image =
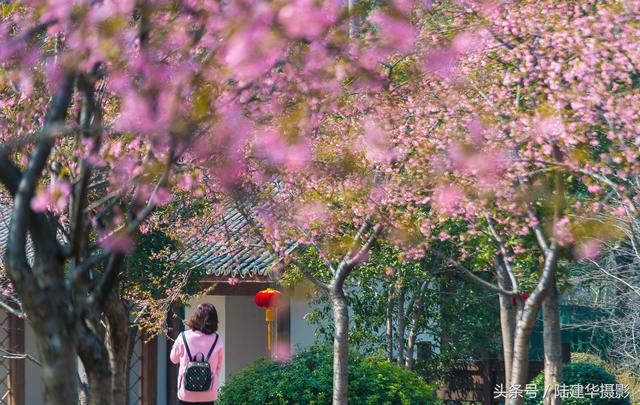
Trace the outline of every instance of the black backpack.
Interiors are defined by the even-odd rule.
[[[211,389],[213,382],[213,378],[209,362],[209,359],[213,352],[218,340],[218,334],[217,334],[214,342],[206,357],[200,352],[196,353],[195,357],[192,357],[184,332],[182,332],[182,338],[189,358],[189,362],[186,367],[184,378],[184,386],[187,391],[203,392]],[[198,354],[201,354],[201,360],[198,362]]]

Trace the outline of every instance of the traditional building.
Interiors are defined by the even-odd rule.
[[[190,266],[203,266],[207,275],[201,282],[203,287],[212,287],[209,295],[178,308],[168,315],[170,330],[169,336],[159,336],[145,343],[141,336],[137,337],[131,361],[129,383],[130,405],[171,405],[176,403],[177,367],[169,362],[169,353],[173,341],[184,327],[181,321],[188,318],[200,302],[206,301],[215,305],[219,316],[219,331],[225,340],[223,369],[221,384],[232,375],[259,358],[269,356],[267,348],[267,330],[264,310],[256,306],[252,299],[257,291],[276,285],[268,273],[278,261],[257,245],[232,254],[220,254],[221,249],[206,241],[193,240],[184,256]],[[42,383],[34,332],[26,321],[0,310],[0,404],[23,405],[42,405]],[[276,311],[275,326],[272,331],[272,337],[278,348],[285,347],[292,352],[313,343],[315,330],[303,319],[309,311],[307,299],[302,293],[294,291],[285,294],[287,304]],[[0,206],[0,255],[4,254],[8,231],[9,213],[7,208]],[[237,233],[246,232],[246,224],[239,213],[230,210],[225,220],[228,227]],[[229,277],[238,278],[238,283],[234,285],[229,284]]]

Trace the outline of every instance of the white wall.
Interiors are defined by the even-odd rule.
[[[215,306],[218,316],[219,321],[218,332],[224,340],[225,346],[227,346],[226,327],[226,301],[224,296],[205,296],[198,299],[194,299],[188,302],[190,303],[185,308],[185,320],[189,320],[197,308],[200,303],[210,303]],[[227,363],[226,348],[225,351],[225,360],[222,367],[220,381],[219,380],[220,385],[223,385],[226,379],[226,367]]]
[[[258,359],[268,356],[267,343],[267,324],[265,320],[265,310],[255,305],[252,296],[227,296],[226,301],[226,330],[225,341],[226,349],[225,353],[227,370],[225,375],[228,377],[236,373]],[[272,328],[274,332],[277,325],[273,321]]]
[[[315,326],[308,323],[305,317],[311,310],[309,303],[311,291],[303,284],[295,287],[294,291],[290,299],[290,331],[291,349],[293,353],[309,346],[315,342]]]
[[[219,320],[219,332],[225,341],[225,360],[220,381],[220,386],[224,384],[229,377],[246,367],[257,359],[268,356],[267,345],[267,327],[264,310],[256,306],[253,300],[253,296],[217,296],[213,295],[190,301],[189,305],[185,307],[185,319],[189,319],[199,304],[206,302],[212,303],[217,309]],[[311,309],[308,303],[314,290],[303,284],[297,286],[290,298],[290,339],[292,353],[300,349],[306,348],[315,342],[315,327],[311,325],[304,319]],[[169,400],[166,396],[166,359],[171,348],[172,341],[164,341],[164,336],[158,346],[158,400],[157,405],[165,405]],[[276,322],[272,326],[274,334],[272,344],[276,344]],[[175,384],[175,381],[168,381],[167,384]]]

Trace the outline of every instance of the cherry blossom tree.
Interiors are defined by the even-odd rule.
[[[137,232],[159,218],[152,214],[182,191],[198,193],[198,182],[205,179],[212,212],[220,212],[241,186],[269,173],[258,169],[257,161],[285,168],[298,176],[311,156],[310,134],[324,114],[339,111],[339,91],[344,80],[354,80],[354,88],[378,89],[385,80],[380,64],[397,52],[406,52],[413,41],[412,29],[406,21],[412,5],[400,2],[371,17],[380,33],[364,40],[354,35],[355,16],[334,0],[319,5],[307,1],[277,2],[145,1],[59,2],[36,0],[20,3],[3,3],[0,24],[0,180],[12,211],[5,260],[6,273],[36,333],[43,369],[45,402],[53,404],[75,403],[78,388],[74,376],[79,354],[87,374],[90,403],[123,403],[123,397],[114,394],[114,365],[108,362],[109,350],[116,351],[99,325],[106,318],[109,339],[127,328],[110,315],[127,256],[134,250]],[[347,313],[340,287],[347,273],[363,259],[382,227],[372,216],[359,214],[353,224],[353,244],[335,269],[334,290],[339,316]],[[346,348],[340,343],[336,364],[337,375],[336,402],[346,403]]]
[[[635,214],[638,166],[637,115],[639,1],[589,1],[577,3],[548,1],[508,3],[464,1],[421,4],[398,0],[372,10],[335,1],[234,1],[222,4],[208,0],[67,2],[32,0],[0,4],[0,184],[12,212],[4,265],[12,288],[35,329],[42,358],[46,403],[71,404],[77,397],[77,385],[65,376],[76,373],[78,354],[87,372],[90,403],[123,403],[113,395],[114,370],[100,320],[121,331],[113,309],[127,256],[134,250],[137,233],[160,229],[163,218],[155,213],[176,199],[209,201],[202,224],[180,217],[172,237],[192,237],[231,207],[243,213],[262,243],[283,259],[284,269],[302,272],[331,298],[334,324],[334,404],[347,403],[348,307],[343,283],[380,238],[401,251],[407,261],[433,254],[501,296],[506,356],[509,383],[525,385],[529,338],[540,306],[544,310],[547,387],[561,380],[557,282],[559,260],[597,255],[595,236],[608,226],[592,219],[601,212]],[[474,241],[483,236],[496,251],[477,266],[495,268],[495,285],[462,264],[473,256]],[[440,252],[432,241],[454,241],[458,252]],[[317,272],[304,264],[310,254],[325,266]],[[224,241],[224,233],[211,237]]]
[[[634,24],[622,24],[637,20],[637,3],[628,1],[623,6],[597,1],[581,4],[548,2],[492,3],[447,3],[420,12],[421,29],[416,52],[384,62],[388,81],[353,83],[361,88],[341,99],[340,109],[318,117],[307,169],[300,175],[299,168],[279,173],[274,179],[265,168],[256,170],[260,193],[250,192],[264,208],[259,211],[261,230],[267,230],[273,247],[300,269],[304,267],[290,250],[292,243],[307,246],[325,262],[330,287],[335,263],[358,253],[333,235],[337,232],[355,232],[362,223],[374,231],[379,224],[381,236],[402,249],[407,258],[419,257],[431,248],[433,239],[460,241],[459,257],[472,256],[473,238],[486,234],[495,247],[496,284],[489,283],[451,256],[448,263],[501,296],[509,384],[526,384],[529,340],[537,314],[543,308],[547,388],[561,382],[557,278],[560,261],[597,255],[596,235],[607,232],[608,224],[593,219],[600,212],[620,212],[620,204],[607,198],[607,192],[627,196],[625,181],[636,181],[635,115],[622,107],[635,103],[637,53],[631,47],[638,33]],[[383,33],[395,20],[372,13],[370,20]],[[464,230],[453,235],[442,225],[451,219],[464,223]],[[304,150],[296,140],[301,126],[295,125],[294,135],[288,138],[295,151]],[[403,26],[402,38],[415,38],[410,26]],[[360,54],[360,63],[367,63],[367,54]],[[614,29],[623,25],[630,30]]]
[[[614,239],[618,236],[609,222],[599,220],[602,213],[623,213],[632,209],[637,168],[636,118],[632,106],[637,102],[637,52],[631,44],[637,40],[637,2],[611,2],[591,1],[579,3],[561,2],[520,2],[516,4],[466,3],[454,8],[447,26],[437,25],[427,32],[439,39],[442,45],[426,52],[425,67],[439,82],[425,82],[424,88],[431,88],[437,99],[414,102],[416,114],[425,122],[416,128],[424,132],[436,127],[422,147],[426,151],[439,149],[444,159],[428,162],[418,160],[418,165],[433,167],[424,183],[430,184],[437,175],[441,184],[433,194],[436,211],[463,218],[469,224],[469,234],[487,233],[495,242],[498,257],[498,286],[485,285],[505,296],[503,302],[508,303],[508,297],[521,294],[522,275],[513,269],[522,250],[530,250],[540,257],[539,279],[526,300],[516,299],[519,307],[515,328],[510,384],[525,385],[528,340],[538,309],[543,308],[545,351],[545,385],[550,389],[561,380],[557,283],[558,261],[598,256],[598,239]],[[436,220],[424,223],[427,231],[439,225]],[[536,239],[536,246],[527,245],[526,235]],[[558,402],[559,398],[545,398],[545,403]]]
[[[341,29],[329,31],[320,39],[310,25],[295,27],[310,43],[290,51],[289,58],[297,63],[285,63],[266,74],[269,86],[254,89],[249,98],[272,100],[266,109],[264,105],[245,104],[243,125],[252,133],[244,165],[235,170],[232,177],[213,175],[210,167],[206,175],[207,195],[216,196],[245,217],[261,244],[282,258],[283,270],[300,272],[331,300],[334,331],[333,404],[345,404],[348,400],[348,342],[349,320],[348,303],[344,288],[345,281],[358,265],[367,260],[370,250],[385,229],[385,175],[377,165],[391,158],[392,152],[386,142],[384,131],[366,115],[375,111],[370,107],[381,98],[394,93],[384,90],[395,86],[394,69],[412,49],[417,30],[408,22],[414,8],[410,2],[395,2],[375,12],[360,26],[362,37],[353,36],[354,16],[350,16],[350,38]],[[314,256],[323,263],[322,271],[315,271],[305,263],[309,256]],[[256,240],[248,239],[239,243],[253,244]]]
[[[12,208],[10,233],[6,248],[5,266],[8,276],[35,331],[42,361],[45,401],[52,404],[77,402],[76,356],[80,356],[87,374],[90,402],[110,404],[126,402],[125,391],[114,374],[126,364],[121,357],[111,365],[108,354],[129,352],[115,342],[128,333],[129,321],[117,303],[115,291],[126,255],[133,251],[135,231],[156,207],[169,203],[173,184],[187,183],[191,173],[183,169],[195,159],[189,149],[195,140],[206,138],[221,145],[206,151],[211,159],[217,154],[226,154],[230,161],[217,160],[220,172],[237,163],[229,152],[242,144],[242,133],[224,141],[229,132],[211,130],[213,125],[232,128],[237,119],[235,95],[238,91],[225,89],[228,75],[223,71],[241,63],[247,80],[276,64],[278,51],[252,61],[246,59],[272,51],[272,43],[261,43],[247,50],[245,45],[255,33],[234,33],[228,21],[237,21],[251,11],[241,4],[224,12],[214,3],[179,4],[138,2],[63,3],[35,2],[2,4],[1,38],[2,94],[0,176]],[[108,325],[107,335],[99,323],[105,317]],[[273,40],[284,44],[286,38],[272,34]],[[220,50],[220,38],[227,36],[225,48]]]

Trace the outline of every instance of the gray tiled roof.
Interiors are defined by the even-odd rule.
[[[179,254],[180,260],[193,267],[205,266],[207,274],[215,276],[231,276],[243,278],[258,276],[267,276],[270,269],[278,262],[278,258],[268,252],[260,241],[250,236],[251,231],[250,226],[240,212],[232,208],[228,208],[220,222],[211,227],[209,232],[219,232],[224,235],[226,239],[230,241],[231,249],[222,242],[213,242],[195,238],[186,242],[186,248]]]
[[[234,250],[225,249],[222,244],[196,238],[184,242],[185,248],[175,257],[189,267],[204,267],[206,273],[213,276],[246,278],[258,276],[267,276],[271,268],[277,263],[278,259],[269,253],[259,241],[248,243],[250,231],[249,225],[245,219],[237,210],[229,208],[218,225],[211,227],[211,232],[225,232],[234,241],[236,246]],[[3,258],[8,235],[11,213],[10,208],[5,205],[0,204],[0,254]],[[0,266],[2,266],[2,258],[0,258]]]

